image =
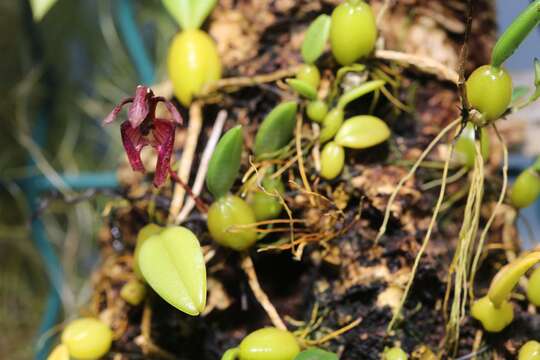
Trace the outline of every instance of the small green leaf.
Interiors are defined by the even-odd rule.
[[[331,17],[325,14],[321,14],[310,25],[307,30],[302,47],[301,52],[304,62],[310,64],[315,62],[323,52],[329,36],[331,21]]]
[[[176,21],[183,30],[194,28],[193,24],[193,20],[190,14],[190,0],[161,0],[167,10]]]
[[[209,14],[216,5],[217,0],[162,0],[163,4],[179,25],[183,30],[200,28]]]
[[[37,22],[41,21],[43,18],[53,6],[57,1],[58,0],[31,0],[30,3],[33,15],[34,21]]]
[[[345,121],[337,133],[335,139],[336,143],[344,147],[359,149],[368,148],[386,141],[390,136],[390,130],[385,122],[375,116],[367,115],[353,116]]]
[[[194,316],[199,315],[204,309],[206,302],[206,271],[204,257],[197,237],[187,228],[177,226],[167,228],[157,235],[152,236],[142,243],[139,255],[139,264],[144,278],[157,294],[170,304],[185,313]]]
[[[212,10],[215,6],[218,0],[191,0],[191,8],[192,24],[194,28],[200,28]]]
[[[286,81],[288,85],[302,96],[306,97],[307,99],[312,100],[316,99],[317,95],[317,92],[315,88],[310,84],[304,81],[297,79],[290,78],[286,80]]]
[[[338,360],[338,356],[336,354],[316,348],[311,348],[301,352],[301,353],[296,356],[294,360]]]
[[[525,86],[517,86],[512,89],[512,95],[511,104],[514,104],[518,102],[524,98],[530,90],[529,87]]]
[[[255,139],[254,150],[254,154],[256,158],[260,158],[263,154],[275,152],[285,146],[293,137],[295,125],[295,118],[297,110],[297,105],[294,101],[282,103],[275,107],[264,119],[260,126]]]
[[[211,158],[209,164],[206,179],[206,184],[208,189],[216,199],[228,193],[237,177],[239,172],[243,145],[243,134],[241,124],[235,127],[230,129],[221,139],[217,145]]]
[[[531,103],[535,101],[539,98],[540,98],[540,61],[536,58],[534,59],[535,77],[535,92],[532,94],[530,100],[529,98],[529,103]]]
[[[349,91],[342,95],[338,101],[337,108],[343,109],[351,102],[370,92],[374,91],[382,87],[386,83],[381,80],[375,80],[373,81],[366,82],[361,85]]]

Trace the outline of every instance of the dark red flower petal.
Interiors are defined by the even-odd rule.
[[[145,138],[140,132],[140,128],[132,128],[129,121],[126,121],[121,124],[121,129],[120,127],[122,142],[127,156],[131,166],[134,171],[139,171],[144,173],[145,171],[140,155],[141,151],[143,147],[149,144]]]
[[[128,119],[134,129],[139,126],[146,118],[150,111],[150,102],[152,101],[153,95],[152,91],[147,87],[141,85],[137,86],[134,99],[128,111]]]
[[[121,103],[114,107],[114,109],[109,114],[103,121],[103,125],[109,124],[115,120],[122,108],[125,104],[132,102],[134,98],[130,97],[131,98],[126,98],[121,101]]]
[[[158,151],[158,156],[153,183],[157,187],[161,186],[167,178],[169,172],[175,136],[175,124],[169,121],[159,119],[155,119],[153,131],[154,140],[151,145]]]
[[[164,103],[172,118],[172,120],[182,126],[183,120],[180,114],[177,109],[172,102],[168,101],[166,98],[162,97],[154,97],[155,101]]]

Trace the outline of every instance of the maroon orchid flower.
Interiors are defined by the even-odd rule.
[[[174,143],[176,124],[182,124],[182,118],[175,106],[168,100],[159,96],[155,96],[151,89],[145,86],[139,85],[136,90],[134,97],[123,99],[102,122],[107,125],[115,120],[124,105],[131,103],[128,112],[128,119],[122,123],[120,128],[121,132],[122,142],[131,166],[134,171],[139,171],[144,173],[145,171],[140,155],[143,148],[148,145],[152,146],[158,152],[158,158],[153,181],[154,186],[159,187],[165,182],[170,171],[170,164]],[[163,102],[172,117],[172,121],[164,119],[157,118],[155,113],[158,102]]]

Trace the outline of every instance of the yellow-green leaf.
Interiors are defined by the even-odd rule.
[[[228,193],[239,173],[241,162],[241,156],[243,145],[243,134],[241,125],[238,125],[226,132],[217,145],[209,162],[206,180],[206,184],[208,189],[216,199]]]
[[[315,100],[317,96],[317,92],[315,88],[310,84],[309,83],[302,80],[290,78],[286,80],[287,84],[294,90],[302,96],[303,96],[311,100]]]
[[[295,118],[297,110],[297,105],[294,101],[282,103],[275,107],[264,119],[260,126],[255,139],[254,151],[254,155],[258,158],[265,154],[274,152],[285,146],[293,137],[295,125]]]
[[[176,308],[190,315],[199,315],[204,309],[206,302],[206,269],[202,251],[197,237],[187,228],[177,226],[167,228],[160,233],[149,238],[142,244],[139,255],[139,264],[143,275],[146,281],[159,296]]]
[[[346,120],[345,121],[337,133],[335,139],[336,143],[344,147],[359,149],[368,148],[386,141],[390,136],[390,130],[384,121],[374,116],[368,115],[362,115],[358,116],[355,116]]]
[[[143,278],[140,270],[138,256],[139,258],[140,249],[142,245],[148,238],[152,236],[160,233],[164,228],[158,225],[151,223],[142,228],[137,235],[135,249],[133,257],[134,258],[133,269],[135,274],[140,278]]]
[[[197,29],[201,27],[206,18],[215,6],[217,1],[218,0],[162,0],[163,3],[168,12],[172,15],[179,25],[183,30],[190,29]]]
[[[331,17],[325,14],[321,14],[311,23],[307,30],[302,47],[301,52],[304,62],[309,63],[314,63],[320,56],[323,52],[329,36],[331,21]]]
[[[300,353],[296,356],[294,360],[338,360],[338,356],[334,353],[329,352],[321,349],[315,348],[311,348],[306,350],[305,350]]]
[[[43,16],[44,17],[57,1],[58,0],[31,0],[30,3],[33,15],[34,21],[38,22],[42,20]]]

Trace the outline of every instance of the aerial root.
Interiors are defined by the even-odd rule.
[[[414,264],[405,289],[399,303],[387,328],[388,332],[392,330],[393,326],[400,316],[403,307],[411,287],[421,259],[426,249],[430,239],[432,231],[434,227],[444,198],[446,186],[446,181],[448,177],[448,173],[450,162],[454,149],[454,141],[451,142],[449,154],[445,162],[438,199],[428,228],[420,249],[415,259]],[[435,138],[422,155],[406,177],[413,174],[418,166],[429,151],[439,140],[445,133],[456,126],[460,120],[458,119],[446,127],[437,138]],[[392,194],[395,198],[395,195],[399,189]],[[405,182],[402,178],[401,185]],[[387,210],[387,214],[390,207],[388,205]]]
[[[391,213],[391,209],[397,195],[405,183],[413,177],[419,167],[427,156],[439,141],[450,131],[454,128],[461,123],[461,118],[458,118],[445,127],[431,142],[426,148],[414,164],[410,170],[399,182],[392,193],[388,201],[385,212],[383,221],[375,240],[376,245],[380,239],[386,231],[387,226]],[[446,174],[448,171],[448,165],[445,163]],[[446,159],[449,165],[450,158]]]
[[[287,328],[276,309],[269,299],[267,295],[261,287],[259,282],[257,276],[252,259],[248,254],[244,254],[241,264],[241,266],[247,276],[249,285],[255,297],[267,314],[271,321],[275,327],[283,330],[287,330]]]

